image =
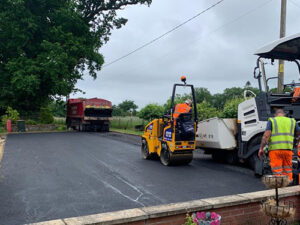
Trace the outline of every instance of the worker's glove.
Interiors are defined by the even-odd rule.
[[[259,158],[262,159],[263,155],[264,155],[264,153],[263,149],[260,149],[258,153]]]

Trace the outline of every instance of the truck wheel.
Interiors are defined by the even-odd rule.
[[[258,154],[258,152],[256,152],[250,157],[249,161],[250,159],[250,165],[254,172],[254,175],[258,177],[261,177],[263,174],[263,161],[259,159]]]
[[[150,159],[151,159],[151,153],[150,155],[148,145],[146,140],[144,140],[143,139],[141,148],[142,158],[147,160]]]
[[[238,160],[237,151],[233,150],[229,150],[231,151],[226,151],[225,156],[226,163],[230,164],[231,165],[237,164]]]
[[[171,155],[170,151],[166,148],[162,148],[162,150],[160,156],[160,160],[162,164],[166,166],[170,166],[171,164]]]
[[[256,150],[258,151],[256,151],[250,156],[248,161],[249,163],[250,168],[253,169],[255,176],[259,177],[263,175],[263,160],[262,160],[258,157],[258,153],[259,149]],[[261,136],[257,136],[251,141],[248,148],[249,150],[253,147],[260,144],[261,142]]]

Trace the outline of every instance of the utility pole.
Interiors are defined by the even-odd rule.
[[[286,14],[287,0],[281,0],[281,11],[280,28],[280,38],[281,38],[285,37],[286,31]],[[278,93],[282,93],[283,92],[284,76],[284,62],[283,60],[279,60],[278,77],[278,90],[277,88]]]

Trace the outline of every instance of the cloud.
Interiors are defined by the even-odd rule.
[[[134,100],[141,107],[153,102],[164,103],[171,95],[173,83],[178,82],[181,75],[186,75],[189,82],[199,87],[206,87],[213,93],[221,92],[226,88],[236,86],[243,86],[248,80],[254,85],[258,84],[253,78],[253,69],[257,58],[252,54],[261,46],[278,38],[279,34],[280,8],[280,2],[275,0],[246,0],[242,1],[226,0],[216,7],[158,41],[136,53],[100,71],[96,80],[91,79],[87,74],[84,80],[78,82],[77,87],[87,92],[85,97],[98,97],[110,100],[116,105],[126,99]],[[114,30],[109,41],[101,50],[106,62],[110,62],[144,44],[162,34],[211,5],[213,1],[185,0],[153,0],[153,4],[149,8],[145,6],[132,6],[120,11],[119,15],[129,19],[125,27],[119,30]],[[288,1],[287,35],[299,32],[299,21],[298,16],[300,8]],[[296,66],[287,65],[286,81],[297,80]],[[276,74],[277,66],[269,71]]]

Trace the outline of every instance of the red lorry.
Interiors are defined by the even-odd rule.
[[[108,132],[109,130],[110,122],[112,114],[112,103],[106,100],[97,98],[90,99],[69,99],[67,102],[67,114],[66,123],[68,128],[72,128],[79,131],[104,131]]]

